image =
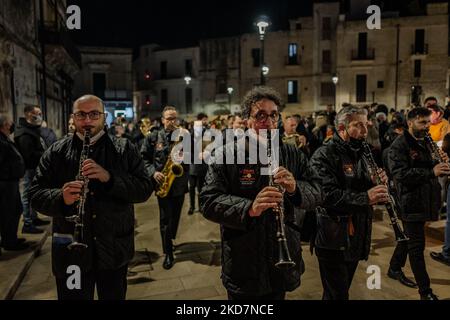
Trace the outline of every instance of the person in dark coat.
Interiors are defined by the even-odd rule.
[[[15,133],[14,137],[16,145],[24,160],[26,168],[25,175],[22,181],[22,193],[23,215],[24,225],[23,223],[22,233],[38,234],[43,232],[43,230],[36,227],[49,224],[49,221],[39,219],[35,211],[31,208],[30,191],[32,181],[36,173],[36,169],[39,163],[41,157],[47,147],[47,146],[44,140],[41,136],[42,114],[41,109],[36,106],[26,106],[24,109],[24,113],[25,117],[19,119],[19,124]]]
[[[174,263],[173,246],[173,241],[176,237],[182,208],[183,206],[185,194],[188,190],[188,174],[189,166],[186,164],[182,164],[183,172],[181,176],[175,178],[167,196],[161,197],[157,195],[158,203],[160,210],[160,230],[162,241],[163,253],[166,255],[162,266],[166,269],[171,269]],[[163,129],[156,130],[146,137],[141,148],[141,153],[144,159],[147,174],[152,178],[155,185],[161,185],[164,180],[163,169],[170,156],[169,153],[174,145],[175,141],[172,141],[172,135],[176,129],[176,123],[178,115],[176,108],[172,106],[168,106],[163,109],[162,115]]]
[[[196,162],[194,158],[189,166],[189,184],[190,206],[188,213],[190,215],[194,214],[195,208],[196,188],[198,193],[198,199],[203,186],[207,170],[207,166],[205,162],[199,157]],[[199,153],[199,155],[203,154],[203,150],[204,146],[202,138],[204,134],[208,127],[208,119],[207,115],[203,113],[199,113],[197,116],[197,123],[194,123],[194,126],[191,131],[192,143],[192,148],[194,148],[196,142]],[[199,206],[200,208],[200,200],[198,200]],[[195,155],[195,152],[191,153]]]
[[[308,169],[306,157],[302,151],[291,145],[280,144],[279,150],[272,151],[279,154],[280,167],[276,169],[273,176],[274,182],[285,188],[284,199],[278,188],[269,185],[269,177],[261,173],[262,165],[250,163],[247,151],[245,165],[237,163],[231,164],[223,164],[226,158],[238,152],[237,142],[232,141],[215,151],[215,155],[223,154],[223,162],[218,161],[217,157],[209,165],[205,183],[200,196],[204,218],[220,224],[222,245],[222,281],[228,293],[228,299],[235,300],[269,299],[273,300],[284,299],[286,291],[291,291],[300,286],[300,281],[304,268],[301,252],[300,234],[297,226],[301,224],[303,208],[310,210],[320,203],[321,195],[319,187]],[[257,142],[261,130],[276,129],[281,103],[279,94],[269,87],[257,87],[247,93],[243,103],[243,117],[247,123],[249,137],[253,137],[253,143]],[[275,266],[279,259],[280,252],[277,237],[277,219],[274,210],[282,201],[285,209],[285,232],[288,250],[295,265],[282,270]],[[252,141],[245,143],[247,150]]]
[[[372,218],[372,204],[388,202],[388,194],[387,189],[384,185],[374,186],[375,178],[370,176],[363,154],[363,141],[367,137],[368,127],[367,110],[349,105],[341,109],[335,118],[336,131],[331,141],[318,149],[311,159],[311,165],[321,180],[321,185],[324,196],[323,207],[317,209],[317,232],[314,243],[316,254],[318,258],[324,300],[348,300],[351,283],[360,260],[367,260],[369,255],[371,240]],[[387,180],[385,173],[381,170],[379,173],[383,180]]]
[[[46,145],[46,147],[50,147],[52,144],[58,140],[56,135],[54,131],[50,128],[47,126],[47,122],[46,121],[42,121],[42,124],[40,128],[40,134],[42,138],[43,138]]]
[[[56,279],[58,299],[93,299],[95,287],[100,300],[125,299],[127,287],[127,267],[134,254],[134,227],[135,221],[133,204],[146,201],[151,194],[153,187],[150,177],[146,174],[143,161],[138,150],[129,140],[109,136],[105,129],[105,112],[102,100],[96,96],[86,95],[75,101],[73,108],[73,115],[76,131],[73,136],[68,136],[54,143],[42,156],[30,193],[33,208],[38,211],[53,218],[52,259],[52,269]],[[66,218],[77,213],[77,207],[81,191],[87,187],[88,191],[86,200],[81,239],[74,235],[74,223]],[[89,130],[91,134],[88,159],[80,165],[80,157],[84,141],[84,130]],[[71,249],[67,247],[75,241],[80,241],[88,246],[84,249]],[[76,178],[79,173],[90,180],[85,187],[83,181]]]
[[[423,139],[430,128],[431,121],[430,117],[431,113],[428,109],[419,107],[411,110],[407,116],[409,130],[404,131],[403,135],[398,137],[392,144],[389,150],[388,159],[389,170],[392,175],[397,191],[404,230],[409,239],[406,243],[399,241],[391,261],[391,268],[401,266],[406,258],[403,253],[406,245],[412,270],[419,289],[420,299],[429,300],[437,300],[430,286],[430,279],[427,272],[424,258],[425,240],[425,221],[436,221],[439,215],[441,192],[438,176],[450,175],[450,168],[448,163],[437,163],[430,151],[430,145]]]
[[[0,114],[0,209],[0,224],[1,246],[6,250],[22,250],[28,248],[27,244],[23,243],[24,239],[19,239],[17,236],[19,222],[22,211],[22,206],[19,189],[19,181],[23,176],[25,172],[25,166],[23,158],[17,149],[13,141],[10,137],[14,130],[14,124],[7,116]]]

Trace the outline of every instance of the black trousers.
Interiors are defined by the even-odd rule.
[[[17,244],[17,234],[20,218],[22,213],[22,209],[21,200],[19,189],[19,182],[10,182],[0,181],[0,206],[1,204],[0,213],[0,228],[1,244],[4,246],[11,246]]]
[[[322,300],[349,300],[349,290],[356,270],[358,265],[359,261],[345,261],[343,251],[331,250],[316,248],[316,254],[318,258],[320,273],[323,289],[323,293]]]
[[[228,296],[228,300],[235,301],[257,300],[285,300],[285,296],[286,292],[276,292],[261,296],[253,296],[236,294],[232,293],[229,291],[227,291]]]
[[[431,292],[430,285],[430,279],[426,269],[424,256],[425,244],[425,232],[424,230],[425,222],[409,222],[403,221],[404,230],[409,239],[407,242],[402,242],[398,243],[393,255],[390,266],[395,270],[399,270],[399,267],[404,267],[406,260],[408,254],[409,256],[410,265],[419,289],[419,294],[426,294]]]
[[[126,280],[128,265],[116,270],[97,270],[81,274],[81,289],[76,289],[70,290],[67,285],[67,277],[63,278],[56,278],[58,300],[94,300],[95,285],[97,288],[97,292],[99,300],[125,300],[127,288],[127,278]]]
[[[176,238],[177,231],[179,223],[180,217],[181,212],[184,201],[184,195],[180,196],[174,197],[168,197],[162,198],[158,197],[158,202],[160,210],[160,230],[163,250],[164,254],[173,254],[173,247],[172,240]]]
[[[190,175],[189,178],[189,186],[190,204],[190,208],[194,209],[195,211],[195,198],[196,190],[197,188],[198,196],[198,205],[200,210],[200,193],[204,184],[205,179],[205,175]]]

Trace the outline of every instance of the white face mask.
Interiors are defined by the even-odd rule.
[[[37,125],[38,126],[42,124],[42,116],[40,115],[33,115],[31,118],[30,122],[34,125]]]

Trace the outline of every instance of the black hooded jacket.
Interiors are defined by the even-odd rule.
[[[278,244],[276,236],[276,215],[269,211],[265,212],[259,217],[250,217],[248,213],[256,196],[268,183],[268,177],[260,174],[260,165],[242,164],[219,164],[215,162],[209,166],[205,183],[200,196],[201,205],[205,218],[221,225],[222,251],[222,280],[226,289],[233,293],[258,296],[280,291],[292,291],[300,285],[300,277],[304,270],[304,266],[301,254],[300,234],[291,227],[292,223],[299,225],[304,213],[302,209],[309,210],[320,204],[321,197],[320,188],[309,169],[306,156],[292,145],[280,145],[280,165],[292,172],[297,182],[297,192],[292,196],[285,195],[285,221],[287,222],[285,230],[289,251],[296,266],[286,270],[281,270],[275,267],[279,254]],[[232,148],[236,148],[235,144],[229,143],[215,153],[224,153],[224,163],[227,155],[232,153]]]
[[[25,162],[26,169],[36,169],[39,163],[39,161],[46,148],[45,140],[41,136],[41,127],[33,125],[27,122],[24,117],[19,119],[19,124],[16,129],[14,136],[15,143]]]
[[[406,129],[403,135],[398,137],[389,148],[388,159],[389,170],[393,178],[397,191],[401,213],[402,220],[407,221],[430,221],[438,219],[441,200],[441,188],[437,178],[434,174],[433,168],[437,163],[433,158],[426,144],[419,143]]]
[[[372,221],[372,208],[369,204],[369,200],[367,191],[374,186],[368,173],[367,165],[362,156],[362,149],[354,150],[335,133],[332,140],[317,150],[311,159],[312,169],[319,175],[324,196],[323,208],[326,210],[317,214],[318,227],[315,246],[324,249],[344,251],[344,256],[347,261],[367,260],[370,249]],[[353,225],[354,232],[351,232],[351,225]]]
[[[145,172],[143,160],[135,146],[126,139],[111,137],[105,133],[90,149],[89,157],[110,173],[111,179],[106,183],[102,183],[98,180],[90,180],[88,185],[89,191],[86,204],[86,212],[84,234],[85,241],[88,245],[87,251],[80,255],[76,250],[68,250],[64,238],[74,233],[74,223],[67,221],[67,217],[73,215],[77,212],[76,204],[67,207],[64,203],[61,189],[65,183],[75,180],[79,170],[79,160],[83,143],[77,135],[63,138],[52,145],[44,154],[37,169],[30,193],[33,208],[43,214],[53,217],[53,238],[52,253],[53,271],[57,277],[65,276],[67,267],[72,264],[81,266],[83,271],[88,271],[94,268],[101,270],[114,270],[123,266],[131,260],[134,254],[134,209],[133,204],[146,201],[151,194],[153,187],[150,179]]]

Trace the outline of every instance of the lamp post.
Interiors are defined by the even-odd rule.
[[[334,109],[336,112],[337,108],[337,86],[339,79],[337,75],[338,74],[334,74],[332,78],[332,80],[335,86],[335,94]]]
[[[231,97],[234,90],[233,87],[229,86],[227,89],[228,95],[228,101],[230,112],[231,114]]]
[[[268,17],[263,15],[259,17],[255,24],[258,28],[258,32],[260,37],[261,46],[260,53],[260,83],[261,85],[265,85],[265,76],[266,76],[268,72],[268,68],[265,64],[264,59],[264,40],[266,32],[266,29],[270,26],[270,22]],[[262,69],[266,68],[266,72]]]
[[[185,75],[184,80],[186,83],[186,85],[189,85],[192,79],[190,76],[186,76]]]

